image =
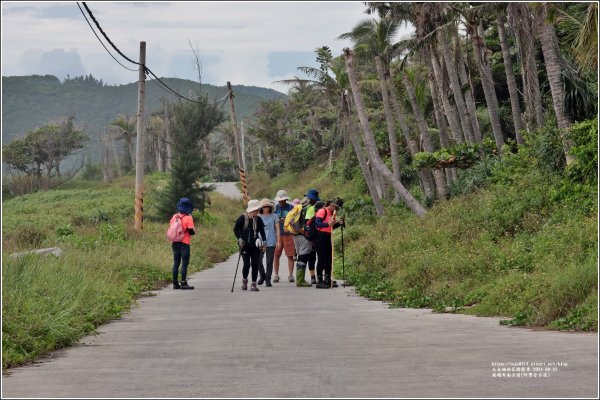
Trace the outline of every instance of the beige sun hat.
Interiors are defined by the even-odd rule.
[[[288,200],[290,199],[285,190],[279,190],[276,195],[275,200],[278,201]]]
[[[260,205],[261,205],[260,201],[256,199],[253,199],[248,202],[248,206],[247,207],[246,212],[250,212],[255,211],[260,209]]]
[[[271,200],[267,198],[263,198],[261,201],[260,206],[261,210],[264,207],[268,206],[272,208],[271,209],[272,212],[275,206],[275,205]]]

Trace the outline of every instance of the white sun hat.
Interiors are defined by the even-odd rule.
[[[248,206],[247,207],[246,212],[250,212],[255,211],[260,209],[260,201],[255,199],[253,199],[248,202]]]
[[[289,200],[289,196],[288,196],[286,191],[284,190],[279,190],[276,195],[275,200],[278,201]]]

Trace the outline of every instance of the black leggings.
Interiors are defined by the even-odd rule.
[[[243,279],[247,279],[250,271],[250,267],[252,267],[252,272],[251,270],[252,278],[252,282],[256,282],[260,266],[260,256],[261,252],[258,248],[254,247],[246,247],[242,250],[243,266],[242,273]]]
[[[323,271],[325,272],[325,277],[331,277],[332,267],[332,255],[331,238],[331,234],[329,233],[318,231],[317,236],[315,241],[317,250],[317,255],[318,259],[317,266],[317,275],[322,277]]]

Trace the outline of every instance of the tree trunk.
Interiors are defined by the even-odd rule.
[[[454,141],[458,144],[464,143],[464,137],[456,109],[450,102],[447,95],[447,88],[444,83],[443,72],[435,51],[432,49],[429,53],[429,57],[425,57],[425,58],[433,73],[441,99],[444,112],[451,130]]]
[[[501,153],[505,143],[503,134],[501,129],[499,117],[499,107],[494,85],[491,68],[488,61],[487,54],[488,51],[485,45],[483,30],[481,24],[477,25],[473,24],[471,27],[472,30],[470,35],[473,46],[473,50],[480,75],[492,127],[497,149]]]
[[[358,81],[354,67],[352,52],[347,47],[345,50],[345,62],[354,100],[363,132],[365,144],[371,160],[375,168],[385,177],[391,182],[395,190],[409,208],[419,217],[423,217],[427,214],[425,209],[393,174],[386,166],[379,155],[376,147],[375,140],[371,131],[364,104],[358,85]]]
[[[390,102],[386,75],[383,62],[380,56],[375,56],[375,61],[377,73],[380,83],[383,100],[384,110],[389,141],[392,164],[393,175],[399,180],[400,178],[400,171],[398,153],[398,147],[396,135],[395,123]]]
[[[521,70],[523,82],[523,90],[526,107],[526,111],[525,115],[528,127],[528,130],[532,131],[543,126],[543,109],[540,90],[535,56],[534,29],[534,21],[527,3],[514,2],[508,4],[507,8],[510,18],[509,22],[514,32],[521,61]]]
[[[463,86],[468,84],[468,87],[465,91],[464,96],[473,131],[473,141],[482,144],[482,135],[477,117],[476,106],[473,96],[472,83],[469,75],[467,74],[465,65],[466,61],[463,57],[462,51],[460,46],[458,43],[454,43],[456,49],[459,77]],[[456,39],[452,42],[458,42]]]
[[[545,22],[547,12],[546,8],[546,4],[542,4],[538,22],[538,32],[544,58],[548,79],[550,85],[554,109],[566,158],[567,165],[571,164],[575,159],[570,154],[570,149],[572,145],[565,137],[566,132],[570,129],[572,122],[570,117],[564,107],[565,92],[563,87],[560,58],[557,51],[558,45],[554,26]]]
[[[413,113],[419,129],[424,150],[428,152],[433,153],[435,149],[427,124],[420,108],[417,102],[415,91],[412,84],[405,73],[403,75],[403,81],[406,88],[411,105],[413,109]],[[447,198],[446,182],[442,171],[434,168],[433,172],[438,200]]]
[[[361,169],[365,178],[369,192],[373,201],[378,216],[383,215],[384,211],[379,195],[378,195],[373,176],[370,171],[361,146],[354,124],[351,123],[351,118],[349,112],[349,107],[344,93],[343,98],[344,105],[341,106],[346,109],[341,112],[343,113],[344,125],[354,149]]]
[[[444,32],[440,31],[438,33],[438,38],[441,45],[450,82],[450,86],[454,95],[455,103],[459,113],[459,119],[465,139],[471,143],[474,139],[470,118],[466,106],[464,98],[462,93],[458,75],[454,64],[448,40]]]
[[[523,144],[525,143],[521,133],[525,128],[523,123],[519,101],[518,92],[510,51],[505,28],[505,20],[504,11],[500,10],[497,14],[497,20],[498,34],[503,57],[508,89],[511,103],[511,108],[517,144]]]

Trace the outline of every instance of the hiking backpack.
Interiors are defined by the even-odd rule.
[[[304,217],[306,213],[306,208],[303,208],[301,204],[299,204],[294,206],[292,210],[290,210],[286,216],[284,223],[284,230],[289,233],[296,235],[302,233],[304,226]]]
[[[167,231],[166,235],[168,239],[172,242],[182,242],[184,238],[185,234],[182,221],[182,217],[177,213],[171,218],[170,225]]]
[[[317,211],[324,207],[324,203],[320,201],[314,205],[315,210],[315,214],[310,219],[306,220],[303,231],[304,236],[310,241],[315,241],[317,229],[316,224],[316,215]]]

